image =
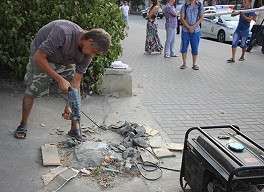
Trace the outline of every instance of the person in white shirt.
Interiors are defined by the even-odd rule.
[[[252,35],[248,45],[248,47],[246,51],[249,52],[250,52],[256,42],[257,36],[259,32],[261,33],[262,37],[262,52],[264,55],[264,21],[263,23],[264,17],[264,11],[260,11],[255,13],[256,17],[256,22],[254,26],[252,27],[257,29],[254,31],[252,31]],[[261,8],[264,8],[264,0],[262,0],[262,4]]]
[[[130,13],[129,7],[127,1],[124,1],[122,6],[121,7],[122,12],[124,16],[128,29],[129,28],[128,21],[128,20]]]

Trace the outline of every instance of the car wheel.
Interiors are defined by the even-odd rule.
[[[217,41],[223,43],[221,42],[225,42],[225,32],[221,30],[221,31],[218,32],[217,37]]]
[[[160,19],[164,18],[162,17],[164,16],[160,16]]]
[[[147,14],[145,12],[143,15],[143,18],[146,18]]]

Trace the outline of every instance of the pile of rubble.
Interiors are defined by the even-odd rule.
[[[104,130],[92,127],[82,127],[82,132],[88,136],[88,141],[81,143],[71,138],[68,138],[64,141],[59,142],[58,146],[60,155],[62,160],[63,167],[72,167],[72,176],[76,176],[76,173],[80,171],[79,176],[86,176],[95,178],[100,186],[104,188],[111,186],[111,182],[117,175],[120,176],[129,177],[140,174],[137,163],[146,161],[155,164],[159,164],[160,158],[176,156],[174,155],[176,154],[168,150],[168,148],[174,150],[182,150],[182,145],[176,147],[167,145],[162,138],[158,134],[159,132],[147,126],[140,125],[136,123],[122,122],[116,122],[118,123],[108,126]],[[44,183],[47,189],[48,183]]]

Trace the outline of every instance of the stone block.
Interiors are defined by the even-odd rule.
[[[132,69],[133,68],[129,67],[125,69],[105,68],[104,75],[102,80],[102,84],[101,86],[103,90],[103,95],[110,96],[122,97],[127,96],[132,96],[132,77],[131,75]]]
[[[41,146],[43,160],[43,164],[44,166],[53,165],[61,165],[60,160],[58,153],[58,151],[56,145],[46,144],[45,144]]]

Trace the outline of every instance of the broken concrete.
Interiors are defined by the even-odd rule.
[[[48,171],[48,172],[42,175],[42,177],[44,185],[46,185],[51,181],[59,174],[66,170],[68,168],[66,167],[60,166],[56,168]]]
[[[149,143],[152,148],[159,148],[167,146],[166,145],[165,141],[163,140],[161,136],[153,136],[155,137],[150,137],[149,139]]]
[[[77,147],[74,152],[76,152],[73,154],[75,154],[80,167],[87,167],[85,166],[91,167],[95,167],[100,166],[100,164],[104,159],[104,154],[107,153],[108,153],[108,147],[106,143],[100,142],[88,141],[90,142],[85,142]]]
[[[166,148],[153,148],[153,150],[157,157],[160,158],[173,157],[177,156],[175,154],[171,152]]]
[[[140,148],[139,151],[140,151],[140,155],[142,160],[142,162],[150,162],[154,164],[156,164],[160,161],[151,153],[149,153],[153,150],[149,147],[146,149]]]
[[[146,132],[146,136],[154,136],[158,134],[160,132],[156,130],[147,125],[143,125],[144,129],[145,127]]]
[[[64,148],[72,151],[68,159],[68,165],[78,169],[82,169],[87,168],[88,174],[90,176],[95,177],[101,187],[105,188],[110,186],[110,182],[109,178],[113,176],[113,174],[134,174],[138,172],[138,169],[136,165],[137,162],[151,162],[158,165],[161,162],[155,156],[164,158],[174,156],[165,147],[158,150],[156,155],[150,147],[147,151],[142,149],[149,147],[148,140],[151,139],[153,146],[156,147],[166,146],[164,141],[160,136],[146,137],[146,129],[141,125],[134,123],[125,122],[123,125],[119,124],[112,128],[114,124],[110,125],[107,130],[96,129],[88,134],[88,136],[93,138],[73,148]],[[87,173],[82,173],[81,176],[87,176]],[[65,146],[65,144],[61,146]]]
[[[51,181],[44,187],[40,190],[42,191],[51,192],[55,192],[59,190],[61,188],[71,179],[77,176],[79,172],[80,171],[71,168],[67,168],[67,169],[55,176],[55,178]]]
[[[143,148],[147,148],[149,146],[145,140],[141,137],[140,137],[133,139],[133,142],[134,146],[138,146]]]
[[[180,143],[171,143],[170,144],[169,143],[167,147],[169,150],[176,151],[182,151],[184,147],[184,144]]]

